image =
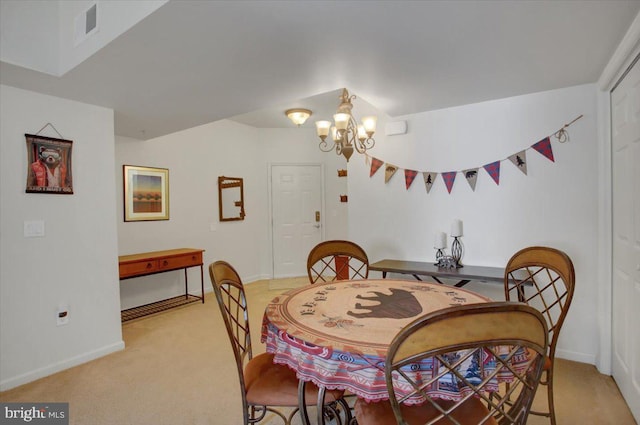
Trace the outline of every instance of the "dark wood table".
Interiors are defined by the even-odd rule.
[[[438,278],[447,278],[459,280],[454,287],[462,287],[472,280],[504,282],[504,268],[496,267],[465,265],[463,267],[451,269],[447,268],[440,268],[432,262],[425,262],[407,261],[388,259],[384,259],[369,265],[369,270],[381,271],[384,279],[388,272],[403,274],[411,274],[418,280],[422,280],[419,276],[429,276],[439,283],[444,283]]]

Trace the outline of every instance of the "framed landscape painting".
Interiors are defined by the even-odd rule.
[[[169,220],[169,169],[127,165],[123,165],[124,194],[124,221],[138,221]]]

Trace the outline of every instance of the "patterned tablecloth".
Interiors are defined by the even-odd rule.
[[[489,298],[464,289],[431,283],[396,280],[360,280],[311,285],[292,290],[274,299],[266,308],[262,329],[262,341],[266,343],[267,351],[275,354],[274,362],[287,365],[296,371],[299,378],[330,389],[347,389],[370,402],[388,399],[384,375],[384,364],[387,350],[395,335],[404,327],[418,317],[435,310],[457,305],[487,302]],[[460,397],[460,391],[450,379],[440,379],[438,387],[428,394],[434,397],[453,399]],[[432,371],[438,369],[437,361],[429,360],[414,366],[416,373],[432,376]],[[486,368],[496,361],[489,358],[473,358],[466,367],[469,374],[477,372],[479,362]],[[402,391],[403,383],[399,382],[396,389]],[[413,400],[414,404],[425,400]]]

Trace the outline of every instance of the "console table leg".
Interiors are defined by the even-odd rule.
[[[200,266],[201,272],[201,293],[202,303],[206,302],[205,301],[204,296],[204,278],[203,269],[203,265]]]
[[[185,299],[188,299],[188,281],[187,272],[187,268],[184,268],[185,280]]]

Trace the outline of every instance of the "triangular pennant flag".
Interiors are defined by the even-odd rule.
[[[547,136],[546,138],[538,142],[531,146],[534,149],[544,156],[546,157],[553,162],[555,163],[549,136],[548,138]]]
[[[435,172],[423,172],[423,176],[426,188],[427,193],[429,193],[432,187],[436,180],[437,174],[439,173]]]
[[[527,167],[526,150],[517,153],[510,156],[509,155],[509,160],[520,170],[526,175],[527,175]]]
[[[413,182],[418,172],[413,170],[410,170],[404,169],[406,189],[408,190],[411,185]]]
[[[463,170],[462,172],[465,178],[469,184],[473,192],[474,190],[475,192],[476,181],[477,183],[478,168],[475,168],[471,169]]]
[[[500,165],[501,161],[495,161],[495,162],[488,164],[484,165],[483,167],[487,172],[493,179],[497,185],[499,185],[500,171]]]
[[[383,163],[384,162],[376,158],[372,158],[370,173],[370,177],[372,177],[378,170],[382,165]]]
[[[452,188],[457,174],[457,171],[454,171],[450,172],[443,172],[442,175],[444,181],[446,186],[449,193],[451,193]]]
[[[385,173],[385,185],[389,181],[391,177],[395,174],[398,169],[399,168],[395,166],[390,164],[386,164]]]

